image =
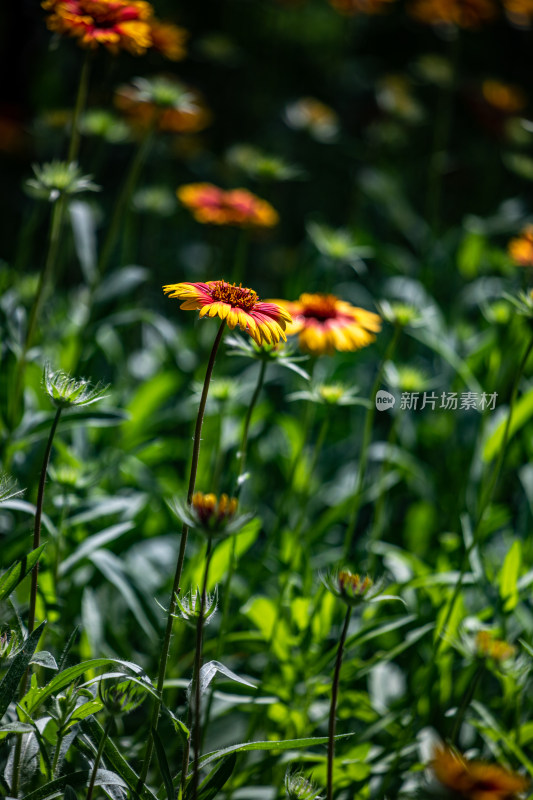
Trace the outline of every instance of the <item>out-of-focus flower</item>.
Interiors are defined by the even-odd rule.
[[[528,225],[523,229],[518,237],[511,240],[508,244],[508,252],[511,258],[517,265],[525,267],[533,267],[533,225]]]
[[[517,654],[516,647],[504,640],[496,638],[493,632],[487,629],[478,631],[475,637],[475,651],[478,656],[485,658],[489,658],[500,663],[508,660]]]
[[[529,781],[519,774],[506,770],[498,765],[480,761],[469,761],[447,746],[441,746],[436,749],[431,765],[436,778],[444,786],[452,792],[454,797],[459,797],[465,800],[512,800],[520,793],[524,792],[529,787]]]
[[[377,306],[380,313],[383,318],[392,325],[396,325],[400,327],[421,327],[424,323],[424,319],[420,310],[413,306],[399,301],[390,302],[385,300],[379,302]]]
[[[32,165],[35,177],[26,181],[25,187],[32,196],[54,202],[62,195],[72,195],[88,191],[100,191],[100,187],[92,182],[92,175],[82,175],[81,170],[76,162],[66,162],[54,161],[40,165]]]
[[[176,133],[193,133],[202,130],[211,123],[211,115],[199,93],[186,87],[174,77],[158,76],[150,79],[140,77],[135,79],[129,84],[119,87],[115,93],[114,101],[117,108],[124,113],[130,122],[145,128],[154,127],[161,131]]]
[[[530,28],[533,20],[533,0],[503,0],[503,5],[507,16],[510,22],[517,27],[526,28]]]
[[[95,49],[102,44],[115,55],[122,49],[136,55],[143,55],[152,44],[150,21],[153,15],[153,9],[150,3],[139,0],[44,0],[42,5],[45,10],[51,12],[47,19],[48,28],[57,33],[76,37],[82,46]]]
[[[395,0],[328,0],[331,6],[343,15],[352,16],[358,14],[366,14],[371,15],[384,13]]]
[[[184,44],[188,35],[186,31],[173,24],[159,21],[155,18],[152,5],[144,0],[43,0],[42,7],[49,12],[47,23],[49,29],[62,35],[68,35],[78,39],[81,46],[94,49],[101,45],[116,55],[123,49],[135,55],[143,55],[149,48],[154,48],[171,60],[179,60],[185,56]]]
[[[467,29],[477,29],[485,23],[491,22],[497,15],[497,7],[493,0],[412,0],[408,8],[409,13],[420,22],[437,26],[454,26]]]
[[[521,291],[515,296],[506,294],[504,296],[514,307],[517,313],[533,321],[533,289],[527,292]]]
[[[299,772],[293,772],[289,769],[285,774],[284,785],[288,800],[324,800],[318,789],[313,783],[308,780]]]
[[[206,183],[185,184],[177,189],[178,198],[191,212],[197,221],[206,224],[227,225],[241,227],[254,227],[258,228],[275,226],[279,219],[277,212],[268,202],[258,197],[245,189],[237,189],[226,191],[212,184]]]
[[[252,513],[238,513],[238,500],[223,493],[219,498],[213,493],[205,494],[197,491],[193,496],[191,505],[184,505],[175,499],[170,506],[182,522],[191,528],[204,533],[210,537],[228,536],[237,532],[249,521],[254,517]]]
[[[16,154],[21,152],[25,149],[27,133],[20,121],[8,116],[0,116],[0,152],[12,154]]]
[[[286,106],[284,115],[286,123],[294,130],[305,130],[315,139],[322,142],[331,142],[337,137],[339,130],[339,118],[333,109],[313,97],[304,97],[291,103]]]
[[[376,583],[368,576],[363,577],[345,568],[338,571],[331,572],[324,576],[322,580],[327,589],[338,598],[350,606],[357,606],[364,602],[368,602],[386,600],[401,600],[401,598],[394,596],[382,594],[383,586],[382,580]]]
[[[285,162],[279,157],[268,154],[251,145],[242,144],[231,147],[227,154],[227,160],[230,165],[238,169],[251,178],[264,181],[287,181],[302,177],[301,169]]]
[[[402,75],[393,74],[383,77],[377,86],[377,102],[381,109],[385,112],[399,118],[405,122],[414,123],[420,122],[423,118],[423,111],[421,106],[412,94],[410,83],[406,77]]]
[[[163,217],[168,217],[172,215],[176,209],[177,205],[176,199],[174,194],[169,188],[162,186],[148,186],[140,189],[135,192],[132,202],[134,207],[137,211]]]
[[[381,320],[377,314],[354,306],[330,294],[310,294],[304,293],[297,302],[273,301],[283,304],[293,319],[293,323],[287,327],[287,334],[299,334],[298,342],[302,350],[313,355],[333,354],[334,350],[343,351],[355,351],[368,345],[376,339],[375,334],[381,330]]]
[[[104,398],[104,392],[108,389],[107,385],[98,384],[93,386],[86,379],[76,379],[61,371],[52,371],[49,365],[45,365],[43,376],[43,385],[53,404],[57,407],[65,408],[77,406],[77,407],[90,405]]]
[[[508,114],[513,114],[523,110],[527,105],[528,100],[526,94],[523,89],[515,85],[505,83],[501,81],[492,79],[486,79],[482,85],[482,93],[485,100],[492,106],[499,111]]]
[[[347,387],[339,383],[340,384],[319,384],[315,386],[310,390],[303,390],[289,394],[287,398],[289,401],[302,400],[328,406],[348,406],[359,405],[367,408],[370,407],[370,401],[357,396],[359,390],[358,387]]]
[[[443,87],[451,85],[453,78],[453,69],[450,60],[438,54],[432,53],[421,55],[414,64],[415,71],[420,78],[427,82]]]
[[[185,44],[189,36],[188,32],[184,29],[172,23],[156,20],[152,20],[150,27],[150,31],[153,49],[159,52],[168,59],[174,61],[182,60],[186,55],[186,49]]]
[[[281,305],[270,302],[261,302],[254,290],[231,284],[223,280],[217,280],[204,283],[183,283],[167,285],[163,287],[165,293],[172,298],[177,298],[184,301],[180,308],[187,310],[200,310],[200,316],[218,317],[226,322],[232,330],[238,325],[242,331],[247,331],[259,346],[264,342],[268,344],[277,343],[282,339],[286,342],[285,327],[293,321],[290,315]]]
[[[81,133],[85,136],[93,136],[100,137],[110,144],[116,144],[125,142],[131,137],[131,132],[127,123],[111,112],[105,109],[89,109],[81,117],[79,126]]]
[[[351,232],[345,229],[333,229],[315,222],[310,222],[307,226],[307,231],[310,239],[322,255],[331,260],[348,264],[357,271],[365,271],[366,267],[362,259],[373,255],[373,251],[370,247],[359,245]]]
[[[238,335],[234,335],[226,337],[226,343],[228,346],[228,356],[244,357],[259,361],[264,361],[276,364],[281,367],[287,368],[307,380],[311,377],[299,364],[303,361],[307,361],[307,356],[296,356],[292,348],[282,342],[270,344],[266,343],[259,345],[253,340],[247,340]]]
[[[384,368],[384,376],[387,383],[391,388],[396,389],[401,392],[419,392],[424,391],[429,387],[430,382],[427,375],[420,369],[415,366],[409,365],[398,365],[391,362],[387,362]]]

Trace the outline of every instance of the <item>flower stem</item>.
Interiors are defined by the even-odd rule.
[[[179,591],[189,527],[183,523],[180,546],[173,584],[170,596],[166,627],[160,658],[157,685],[158,698],[154,701],[151,722],[151,729],[157,730],[162,701],[162,695],[169,653],[176,602],[175,598]],[[187,499],[187,504],[191,504],[195,486],[201,439],[201,432],[204,414],[211,377],[218,349],[225,327],[225,319],[220,326],[212,348],[207,367],[195,428],[191,466]],[[137,790],[139,792],[145,782],[153,752],[154,746],[153,736],[150,734],[142,768],[139,779]]]
[[[333,679],[328,730],[327,774],[327,800],[332,800],[333,796],[333,775],[334,755],[337,701],[339,685],[340,672],[347,633],[352,611],[352,607],[348,606],[338,647]]]
[[[267,360],[262,360],[260,370],[256,386],[249,405],[245,419],[240,449],[238,454],[239,458],[239,465],[236,490],[237,494],[240,490],[244,481],[244,476],[247,454],[247,449],[249,430],[251,420],[253,412],[263,386],[267,364]]]
[[[92,771],[86,800],[92,800],[93,791],[97,773],[103,752],[105,744],[109,734],[113,720],[113,716],[110,715],[107,720],[97,751]]]
[[[88,90],[90,67],[90,52],[86,51],[81,71],[73,117],[68,153],[68,162],[77,161],[79,152],[80,138],[80,133],[79,124],[82,112],[85,107]]]
[[[460,707],[458,709],[455,719],[454,724],[450,738],[451,745],[455,745],[457,742],[467,709],[474,696],[478,684],[482,675],[485,666],[481,664],[476,671],[472,678],[468,683],[467,688],[463,695]]]
[[[372,389],[370,397],[370,405],[366,413],[363,431],[363,436],[355,488],[353,497],[354,501],[345,537],[344,548],[344,559],[349,559],[361,504],[363,483],[365,475],[368,456],[368,451],[371,441],[374,417],[376,408],[375,403],[377,392],[380,386],[385,365],[391,358],[395,350],[402,328],[396,324],[393,335],[378,370]]]
[[[40,546],[41,521],[46,477],[51,451],[55,434],[59,421],[62,409],[60,406],[56,412],[49,435],[43,459],[38,489],[34,527],[33,546],[34,550]],[[39,566],[38,561],[31,572],[31,581],[30,598],[27,629],[29,635],[33,632],[35,625],[35,616],[38,585],[38,572]],[[22,750],[22,737],[18,736],[15,748],[13,767],[13,782],[10,793],[16,798],[18,791],[19,773]],[[21,681],[20,697],[24,697],[28,684],[29,668],[24,674]]]

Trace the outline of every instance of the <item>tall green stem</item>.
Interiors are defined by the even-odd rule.
[[[345,537],[344,548],[344,559],[349,558],[362,500],[362,490],[368,457],[368,452],[372,435],[373,423],[376,409],[375,405],[376,395],[382,380],[383,372],[386,362],[393,356],[402,328],[397,324],[387,349],[379,368],[372,389],[370,399],[370,405],[366,413],[363,431],[363,436],[354,494],[354,501]]]
[[[327,774],[327,800],[332,800],[333,796],[333,776],[334,756],[337,702],[338,694],[340,673],[342,662],[344,647],[352,611],[352,607],[348,606],[341,635],[339,642],[333,678],[328,730]]]
[[[93,792],[97,773],[106,742],[110,731],[113,720],[113,717],[110,715],[107,720],[97,751],[92,771],[86,800],[92,800]]]
[[[468,683],[466,691],[464,692],[462,700],[456,715],[452,732],[450,738],[450,742],[452,745],[456,745],[464,719],[468,707],[473,698],[484,669],[484,665],[482,663],[477,669],[472,679]]]
[[[173,584],[170,596],[166,627],[160,658],[157,685],[158,698],[154,701],[151,720],[151,729],[157,730],[162,701],[162,695],[169,653],[173,622],[176,605],[176,596],[180,590],[180,583],[189,528],[185,523],[182,527],[180,547]],[[195,427],[192,458],[187,497],[187,504],[191,504],[195,486],[200,448],[202,425],[210,382],[217,353],[225,328],[225,319],[220,326],[212,348],[207,367]],[[138,792],[145,782],[153,752],[154,746],[153,737],[150,733],[142,769],[139,777]]]
[[[244,424],[242,438],[239,453],[239,465],[236,492],[239,492],[243,482],[247,455],[247,448],[250,424],[253,412],[263,386],[267,364],[267,360],[262,360],[259,374],[256,386],[247,411]]]
[[[47,470],[54,438],[61,414],[63,408],[59,407],[56,412],[46,446],[41,469],[38,491],[34,524],[33,549],[39,548],[40,544],[41,523]],[[29,635],[33,632],[35,625],[35,617],[38,586],[38,573],[39,565],[37,562],[32,571],[27,630]],[[22,737],[18,736],[15,748],[13,767],[13,782],[11,792],[15,798],[18,792],[20,763],[22,751]],[[20,696],[24,696],[27,689],[29,673],[29,668],[24,674],[21,681]]]

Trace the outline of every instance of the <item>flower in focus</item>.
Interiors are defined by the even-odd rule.
[[[239,324],[241,330],[246,330],[259,346],[264,342],[269,344],[276,343],[282,338],[286,342],[285,329],[287,324],[293,322],[290,314],[279,305],[269,302],[261,302],[254,290],[231,284],[222,280],[203,283],[182,283],[163,286],[164,291],[169,297],[184,300],[180,308],[187,310],[200,310],[200,317],[208,316],[212,317],[216,316],[225,321],[232,330]]]
[[[182,204],[188,208],[197,221],[205,224],[226,225],[241,227],[254,227],[258,228],[275,226],[279,219],[277,212],[267,201],[261,199],[245,189],[237,189],[226,191],[212,184],[206,183],[195,183],[181,186],[177,191],[177,195]]]
[[[361,13],[370,15],[382,13],[396,0],[328,0],[331,6],[342,14],[350,16]]]
[[[525,267],[533,267],[533,225],[528,225],[521,231],[520,236],[511,240],[508,245],[508,252],[511,258],[517,265]]]
[[[152,48],[159,52],[168,59],[174,61],[182,60],[186,54],[185,42],[188,40],[188,32],[184,29],[174,24],[157,20],[152,20],[150,27],[150,31],[152,43]]]
[[[153,9],[150,3],[139,0],[44,0],[42,5],[45,10],[51,12],[47,19],[48,28],[57,33],[78,38],[81,45],[90,48],[96,48],[102,44],[115,55],[122,49],[136,55],[143,55],[152,44],[150,20],[153,14]]]
[[[41,165],[32,165],[35,177],[27,180],[25,184],[26,188],[31,195],[40,199],[46,199],[53,203],[62,195],[72,195],[88,191],[100,191],[100,187],[92,182],[92,175],[82,175],[77,163],[54,161]]]
[[[276,301],[283,305],[293,318],[293,322],[287,330],[287,334],[299,334],[298,344],[302,350],[313,355],[331,354],[335,351],[353,351],[363,348],[375,340],[375,334],[381,330],[381,321],[378,315],[340,300],[336,296],[327,294],[302,294],[297,302]]]
[[[488,630],[479,630],[476,635],[474,644],[475,646],[475,651],[478,656],[486,658],[490,658],[498,662],[506,661],[511,658],[516,654],[516,647],[504,640],[499,639],[495,637],[492,631]]]
[[[104,398],[104,393],[108,387],[100,384],[93,386],[85,379],[76,379],[61,371],[53,372],[48,364],[44,367],[43,380],[43,385],[53,404],[57,407],[65,408],[73,406],[86,406],[94,403]]]
[[[192,529],[200,531],[210,537],[217,536],[228,536],[237,532],[254,516],[250,513],[237,513],[238,505],[238,500],[223,493],[219,498],[214,493],[205,494],[197,492],[193,495],[191,505],[184,505],[176,500],[172,501],[170,507],[182,522]]]
[[[420,22],[437,26],[454,26],[467,29],[477,29],[485,23],[493,20],[497,14],[497,7],[492,0],[412,0],[408,8],[410,14]]]
[[[503,0],[503,5],[507,16],[511,23],[518,27],[525,28],[530,28],[533,20],[533,0]]]
[[[465,759],[449,747],[441,746],[436,749],[432,762],[432,769],[438,781],[458,797],[468,800],[512,800],[520,793],[524,792],[529,785],[529,781],[521,775],[511,772],[497,765],[481,761],[469,761]]]
[[[133,123],[145,128],[153,126],[162,131],[176,133],[195,133],[210,125],[211,115],[199,93],[186,87],[173,77],[158,76],[151,79],[136,78],[129,84],[119,87],[115,93],[114,101],[117,108]]]
[[[501,81],[492,79],[486,79],[482,85],[482,93],[485,100],[492,106],[499,111],[508,114],[516,113],[523,110],[527,105],[527,96],[521,88],[515,85],[505,83]]]
[[[286,106],[284,117],[286,122],[293,130],[305,130],[315,139],[322,142],[330,142],[335,139],[339,131],[339,120],[337,114],[330,107],[313,97],[304,97]]]

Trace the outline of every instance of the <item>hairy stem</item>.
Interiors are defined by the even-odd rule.
[[[107,719],[95,758],[87,794],[86,800],[92,800],[93,791],[97,773],[103,752],[111,727],[114,718],[110,715]]]
[[[332,800],[333,796],[333,775],[334,757],[337,701],[339,685],[340,671],[342,663],[343,652],[352,611],[351,606],[348,606],[341,635],[339,642],[333,678],[331,700],[329,717],[328,734],[327,771],[327,800]]]

